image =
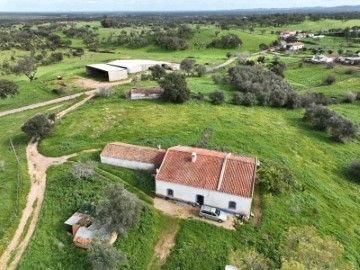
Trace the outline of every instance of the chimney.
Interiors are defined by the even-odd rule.
[[[197,155],[194,151],[192,154],[191,160],[194,164],[196,161]]]
[[[160,150],[161,150],[161,145],[159,145],[161,144],[157,145],[157,149]]]

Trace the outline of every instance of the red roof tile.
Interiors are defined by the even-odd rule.
[[[146,163],[151,163],[156,165],[160,165],[165,154],[165,150],[160,150],[156,148],[146,147],[127,144],[123,143],[115,142],[114,143],[110,143],[106,145],[101,154],[103,156],[120,159],[132,161],[136,161]]]
[[[164,181],[203,189],[212,190],[245,197],[251,198],[255,179],[256,165],[256,158],[240,156],[235,154],[229,154],[221,152],[203,149],[180,146],[169,148],[155,180]],[[193,151],[197,156],[195,162],[190,161]],[[221,174],[223,169],[223,176]]]

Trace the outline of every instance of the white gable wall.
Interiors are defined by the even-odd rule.
[[[110,157],[105,157],[107,156],[100,155],[101,161],[101,163],[106,164],[122,167],[131,169],[140,170],[148,170],[150,171],[155,169],[155,165],[150,163],[146,163],[135,161],[131,161],[123,159],[119,159]]]
[[[224,193],[216,191],[208,190],[181,185],[168,182],[164,181],[156,180],[156,193],[158,196],[165,197],[167,196],[167,190],[172,189],[174,193],[174,199],[176,199],[187,202],[196,203],[197,195],[201,195],[204,196],[204,204],[223,209],[229,211],[239,213],[243,213],[247,215],[250,215],[252,199]],[[236,202],[236,210],[228,208],[230,200]]]

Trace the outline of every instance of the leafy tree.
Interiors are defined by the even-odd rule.
[[[96,209],[96,213],[95,217],[100,223],[102,225],[106,224],[109,227],[110,231],[123,235],[138,222],[142,205],[138,198],[131,193],[126,190],[123,185],[119,184],[110,184],[105,188],[104,197],[99,203]]]
[[[25,123],[23,125],[21,128],[22,131],[32,137],[36,137],[37,139],[41,139],[45,137],[49,134],[51,130],[54,126],[54,122],[49,119],[46,115],[41,114],[35,116],[30,119]]]
[[[260,56],[257,58],[257,62],[260,63],[265,63],[266,58],[264,57],[266,56]]]
[[[213,105],[219,105],[223,103],[224,103],[225,97],[224,93],[220,91],[216,90],[212,92],[209,95],[210,100]]]
[[[5,99],[9,96],[14,96],[18,94],[18,86],[14,82],[7,80],[0,80],[0,99]]]
[[[254,93],[249,92],[245,94],[243,98],[242,104],[245,106],[249,106],[250,107],[255,105],[256,103],[256,97]]]
[[[80,61],[83,54],[84,56],[84,49],[82,47],[78,47],[78,49],[77,47],[73,53],[73,56],[76,56],[80,58]]]
[[[196,60],[191,58],[187,58],[183,60],[180,64],[181,69],[186,71],[188,75],[189,76],[192,71],[193,70],[195,66]]]
[[[157,65],[153,67],[151,71],[152,77],[156,80],[160,80],[166,73],[165,69],[159,65]]]
[[[230,33],[221,37],[220,39],[213,39],[211,43],[207,45],[209,46],[208,47],[222,48],[226,49],[230,49],[237,48],[242,45],[242,41],[237,35],[233,34]]]
[[[92,266],[93,270],[115,270],[120,265],[124,265],[126,261],[126,254],[118,250],[110,244],[99,241],[94,241],[89,248],[87,252],[88,259]]]
[[[170,73],[165,75],[163,79],[159,82],[160,86],[164,89],[164,93],[162,94],[162,98],[167,101],[169,101],[175,103],[182,103],[190,99],[190,90],[187,86],[187,84],[185,76],[179,73]]]
[[[206,72],[206,67],[203,65],[198,65],[196,66],[195,66],[194,70],[198,76],[198,77],[202,77]]]
[[[234,92],[232,100],[232,104],[236,105],[240,105],[244,103],[243,102],[244,97],[243,93],[239,92]]]
[[[233,54],[231,52],[228,52],[227,51],[226,56],[229,60],[231,58]]]
[[[20,75],[22,74],[28,77],[31,83],[35,77],[37,70],[37,64],[33,58],[29,57],[25,57],[25,58],[18,60],[17,64],[16,65],[12,67],[12,72],[16,74],[16,75]]]

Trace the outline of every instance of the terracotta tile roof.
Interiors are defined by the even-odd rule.
[[[101,154],[101,156],[111,157],[114,158],[132,161],[136,161],[140,162],[153,164],[160,165],[165,154],[165,150],[160,150],[156,148],[146,147],[127,144],[123,143],[115,142],[114,143],[110,143],[106,145]]]
[[[156,177],[156,180],[164,181],[198,188],[217,191],[240,196],[251,198],[255,179],[256,167],[256,158],[248,157],[209,150],[182,146],[179,146],[168,149],[166,154],[164,160]],[[192,163],[191,158],[194,151],[196,154],[196,161]]]

